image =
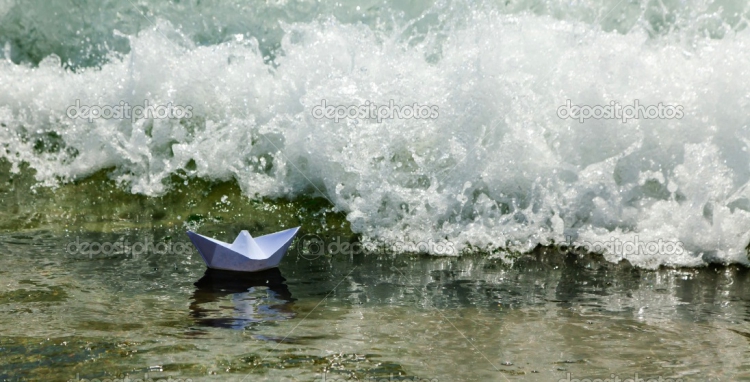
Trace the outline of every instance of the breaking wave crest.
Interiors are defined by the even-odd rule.
[[[699,266],[709,262],[748,264],[746,249],[750,240],[750,74],[750,34],[741,4],[706,2],[701,14],[683,15],[668,1],[660,14],[650,8],[612,2],[582,2],[580,8],[535,8],[536,2],[473,5],[457,2],[420,3],[407,10],[361,2],[310,20],[298,2],[283,2],[244,16],[252,26],[244,30],[230,7],[205,12],[226,12],[227,26],[215,34],[187,10],[165,17],[156,4],[128,10],[142,20],[91,32],[90,49],[77,52],[75,31],[57,31],[54,23],[37,31],[50,47],[8,38],[0,66],[0,157],[12,164],[15,172],[28,163],[41,185],[52,186],[111,168],[111,177],[136,194],[159,195],[169,191],[171,175],[237,182],[247,196],[279,198],[319,193],[346,214],[354,231],[381,240],[400,240],[406,235],[424,240],[452,240],[459,250],[466,247],[528,251],[541,244],[608,242],[675,242],[684,250],[667,254],[638,250],[601,250],[611,262],[626,259],[639,266]],[[684,114],[680,119],[560,119],[557,109],[569,100],[578,105],[667,104],[683,106]],[[331,105],[387,104],[436,106],[438,118],[341,119],[316,118],[311,111],[324,100]],[[190,118],[71,119],[68,109],[77,102],[83,105],[190,105]],[[33,18],[13,2],[0,3],[0,22],[7,38]]]

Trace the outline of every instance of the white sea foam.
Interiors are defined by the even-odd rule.
[[[468,246],[526,251],[540,245],[573,241],[680,241],[686,250],[678,254],[604,253],[612,262],[625,258],[639,266],[697,266],[710,262],[749,264],[745,251],[750,241],[750,111],[750,30],[728,31],[722,38],[704,39],[682,31],[657,35],[647,28],[605,32],[597,23],[525,13],[507,14],[484,8],[461,13],[459,23],[437,22],[414,38],[404,38],[405,28],[378,28],[376,24],[346,23],[334,19],[282,24],[281,52],[273,65],[266,63],[259,42],[244,35],[219,44],[200,45],[168,21],[157,17],[155,25],[129,36],[129,51],[95,68],[63,70],[57,57],[50,55],[37,66],[0,61],[0,155],[15,166],[28,162],[44,185],[84,177],[103,168],[115,168],[112,177],[137,194],[158,195],[169,191],[165,179],[177,171],[208,179],[236,180],[247,196],[293,197],[320,193],[346,214],[356,232],[384,240],[402,240],[405,234],[419,240],[452,240],[459,250]],[[192,106],[192,120],[72,120],[64,114],[78,100],[87,105],[169,103]],[[682,119],[588,120],[559,119],[556,110],[568,100],[583,105],[631,104],[636,99],[646,105],[683,105],[685,115]],[[316,119],[310,111],[324,99],[334,106],[379,103],[438,105],[440,118],[382,120]]]

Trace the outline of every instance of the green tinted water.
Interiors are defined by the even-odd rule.
[[[631,378],[635,376],[711,380],[750,380],[750,271],[737,267],[648,271],[602,261],[599,257],[542,249],[508,264],[484,254],[469,254],[458,258],[380,253],[301,253],[294,246],[278,269],[251,275],[208,271],[183,232],[189,227],[226,241],[246,228],[256,235],[298,225],[304,227],[300,237],[316,233],[328,250],[331,242],[354,240],[344,218],[319,200],[290,201],[248,200],[231,184],[211,184],[191,180],[160,199],[125,194],[101,175],[54,190],[29,191],[34,179],[5,174],[2,183],[0,252],[0,380],[52,380],[130,378],[257,381],[366,380],[431,380],[446,381],[509,380],[556,381],[562,378]],[[102,250],[82,249],[81,243],[122,243],[120,250]]]

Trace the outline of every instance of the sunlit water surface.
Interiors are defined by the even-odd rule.
[[[181,231],[156,229],[117,234],[90,233],[54,234],[46,230],[0,236],[0,350],[0,378],[6,380],[65,380],[74,378],[157,377],[202,380],[310,380],[326,378],[425,378],[443,381],[514,380],[556,380],[567,377],[601,377],[634,375],[724,381],[750,378],[750,272],[743,268],[722,268],[639,270],[625,263],[616,265],[591,256],[537,252],[509,264],[476,256],[457,258],[372,254],[302,256],[293,248],[277,270],[249,275],[208,271]],[[75,252],[72,242],[161,241],[166,238],[189,249],[186,253],[85,255]],[[229,238],[238,232],[235,227],[216,227],[208,233]]]

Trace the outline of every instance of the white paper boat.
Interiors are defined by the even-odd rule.
[[[294,228],[262,236],[254,239],[246,230],[241,231],[234,242],[230,244],[189,231],[187,233],[196,248],[209,268],[215,269],[250,272],[254,272],[277,267],[290,245],[300,227]]]

